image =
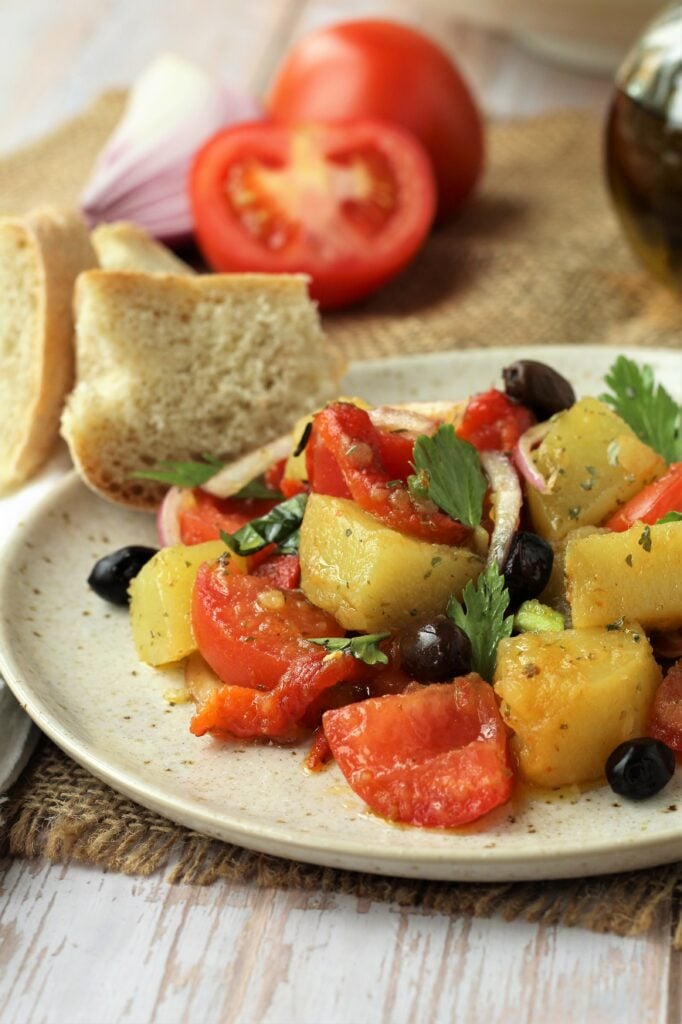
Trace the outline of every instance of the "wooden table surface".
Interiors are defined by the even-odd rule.
[[[4,1024],[84,1024],[146,1022],[349,1024],[521,1021],[536,1024],[611,1022],[642,1024],[680,1020],[679,954],[670,953],[668,920],[646,938],[624,939],[576,930],[494,920],[454,921],[443,915],[360,901],[343,895],[285,893],[249,886],[171,887],[161,878],[129,878],[82,867],[18,861],[0,864],[0,1021]],[[0,0],[0,151],[10,149],[42,133],[79,108],[102,87],[129,82],[159,51],[172,50],[197,60],[244,88],[262,90],[287,43],[314,25],[370,13],[392,15],[431,31],[458,59],[489,115],[526,115],[550,108],[580,105],[603,111],[610,89],[608,78],[581,75],[540,62],[509,39],[427,12],[427,3],[356,0],[60,0]]]

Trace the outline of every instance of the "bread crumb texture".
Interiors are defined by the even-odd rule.
[[[207,453],[228,461],[287,431],[297,418],[336,394],[340,367],[324,340],[315,306],[309,300],[304,276],[212,275],[194,277],[94,270],[80,276],[76,292],[76,340],[77,384],[68,401],[62,420],[62,430],[76,465],[88,485],[109,499],[140,508],[154,508],[164,493],[165,486],[133,477],[136,470],[155,467],[163,460],[196,459]]]
[[[0,218],[0,351],[2,370],[0,377],[0,493],[20,484],[37,470],[51,451],[58,436],[59,420],[65,397],[73,382],[73,334],[72,297],[75,280],[80,272],[97,264],[85,224],[77,213],[68,209],[44,208],[21,218]]]
[[[162,244],[156,241],[142,228],[131,222],[120,221],[100,224],[92,233],[91,239],[100,267],[107,270],[130,270],[154,273],[194,274],[193,269]]]

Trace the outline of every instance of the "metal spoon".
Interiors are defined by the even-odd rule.
[[[18,778],[26,764],[37,742],[39,731],[24,712],[4,681],[0,677],[0,794],[6,792]]]

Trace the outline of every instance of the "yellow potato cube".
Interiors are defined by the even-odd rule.
[[[537,786],[552,787],[596,780],[603,776],[605,761],[613,749],[623,741],[645,734],[655,692],[661,680],[661,673],[643,630],[639,625],[631,624],[629,628],[609,630],[603,628],[545,633],[528,633],[502,640],[498,648],[494,685],[503,718],[513,731],[512,748],[524,779]]]
[[[573,625],[578,628],[607,625],[623,618],[635,618],[647,630],[664,631],[682,626],[682,522],[648,526],[638,523],[626,531],[618,533],[601,533],[569,540],[566,551],[565,566],[568,599],[571,609]]]
[[[133,638],[139,660],[150,665],[157,666],[181,660],[197,648],[191,626],[191,603],[193,586],[199,567],[205,562],[215,560],[228,551],[222,541],[217,540],[191,546],[179,545],[161,549],[142,569],[130,585],[130,616]],[[247,559],[229,553],[231,572],[246,573]]]
[[[594,398],[585,398],[554,418],[549,431],[534,455],[534,461],[551,489],[544,494],[531,487],[527,487],[527,500],[534,527],[539,534],[551,541],[557,541],[578,527],[601,524],[607,517],[665,470],[664,460],[652,449],[640,441],[628,425],[604,403]]]
[[[301,587],[312,603],[330,613],[347,629],[369,632],[398,629],[408,622],[443,612],[452,593],[459,597],[467,581],[478,576],[485,563],[478,555],[466,549],[431,543],[404,535],[387,527],[350,500],[313,494],[309,497],[302,525],[300,543]]]

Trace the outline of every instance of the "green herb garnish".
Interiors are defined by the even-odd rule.
[[[509,594],[506,588],[504,578],[499,572],[496,565],[491,564],[481,573],[475,584],[470,580],[463,589],[462,604],[454,597],[450,598],[447,608],[447,616],[466,633],[472,645],[472,670],[478,672],[487,682],[491,682],[494,674],[498,644],[502,639],[511,635],[514,620],[512,615],[505,615],[509,605]]]
[[[514,627],[519,632],[536,632],[561,631],[565,629],[565,622],[564,617],[561,613],[535,599],[522,602],[514,618]]]
[[[415,497],[427,497],[443,511],[466,526],[473,527],[480,525],[482,517],[483,501],[487,488],[487,481],[482,469],[479,454],[471,444],[457,437],[453,425],[442,425],[432,437],[422,435],[417,438],[414,449],[414,466],[416,473],[408,478],[408,487]]]
[[[270,488],[259,479],[254,479],[248,483],[237,492],[229,497],[239,499],[265,499],[281,501],[285,497],[280,490]]]
[[[676,511],[670,511],[657,521],[655,525],[667,524],[668,523],[682,522],[682,512]]]
[[[265,515],[252,520],[233,534],[229,534],[224,531],[220,532],[221,540],[235,553],[242,556],[253,554],[270,544],[278,544],[280,553],[295,553],[298,549],[297,539],[303,517],[308,495],[301,493],[277,505]]]
[[[660,384],[656,385],[652,368],[648,365],[639,366],[627,357],[620,355],[604,378],[611,391],[600,398],[613,407],[632,429],[640,440],[654,449],[669,463],[682,460],[682,408]]]
[[[224,467],[224,462],[208,454],[204,453],[201,461],[161,461],[157,469],[136,471],[133,476],[137,478],[148,479],[185,488],[199,488]]]
[[[651,530],[649,525],[645,525],[644,529],[638,540],[638,544],[648,553],[650,552],[652,547]]]
[[[389,659],[378,646],[381,641],[389,637],[389,632],[378,633],[344,638],[306,638],[311,642],[325,648],[329,654],[341,653],[349,654],[368,665],[387,664]]]

